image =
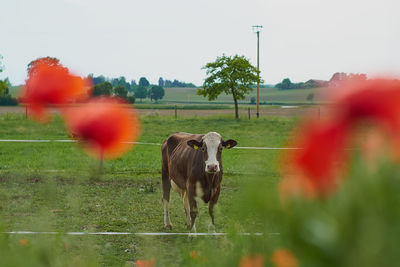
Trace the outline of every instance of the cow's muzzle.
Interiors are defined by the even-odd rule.
[[[217,164],[210,164],[206,166],[206,172],[209,173],[215,173],[219,172],[219,168]]]

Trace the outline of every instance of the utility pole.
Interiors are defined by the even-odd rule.
[[[259,82],[260,78],[259,65],[259,35],[263,27],[262,25],[254,25],[253,27],[252,25],[253,32],[257,34],[257,73],[258,77],[257,84],[257,92],[256,109],[256,113],[258,119],[259,117],[259,111],[260,93],[260,86]]]

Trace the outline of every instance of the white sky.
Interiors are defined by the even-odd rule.
[[[0,78],[9,77],[13,84],[23,83],[26,78],[26,67],[30,61],[39,57],[50,56],[59,58],[63,64],[81,75],[92,73],[109,77],[125,76],[129,80],[145,76],[154,84],[161,75],[165,79],[176,79],[201,85],[206,73],[200,68],[224,53],[228,55],[244,55],[256,65],[256,36],[251,29],[251,25],[260,24],[265,27],[260,36],[260,64],[261,74],[266,83],[276,83],[287,77],[296,82],[311,79],[329,79],[335,71],[365,73],[371,75],[400,75],[400,0],[180,0],[0,0],[0,51],[6,68]]]

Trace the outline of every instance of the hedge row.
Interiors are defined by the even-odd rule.
[[[5,95],[0,95],[0,106],[13,106],[18,105],[18,103],[17,99],[12,97],[11,95],[7,94]]]

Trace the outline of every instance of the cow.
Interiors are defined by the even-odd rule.
[[[186,223],[191,232],[196,232],[195,222],[198,212],[197,208],[196,197],[201,197],[205,203],[209,203],[209,213],[211,220],[208,228],[209,232],[215,232],[213,209],[218,200],[221,188],[221,184],[223,172],[222,161],[222,148],[230,149],[237,145],[237,141],[230,139],[226,141],[222,140],[221,135],[216,132],[210,132],[206,134],[193,134],[180,132],[170,135],[162,144],[162,195],[164,211],[164,225],[166,229],[172,229],[172,225],[169,217],[168,206],[170,198],[170,192],[171,186],[183,199],[184,207],[186,215]]]

